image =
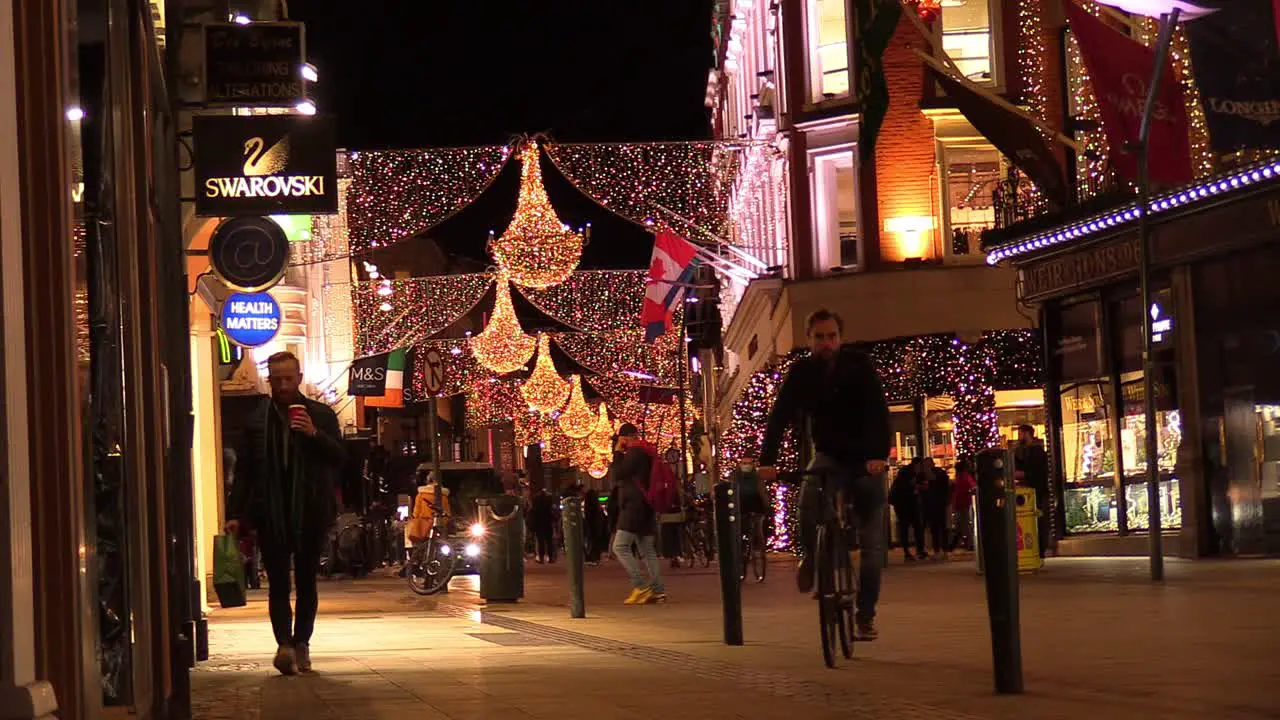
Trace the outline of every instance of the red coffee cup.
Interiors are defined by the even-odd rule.
[[[298,422],[301,418],[309,416],[305,405],[299,404],[296,404],[289,406],[288,411],[291,423]]]

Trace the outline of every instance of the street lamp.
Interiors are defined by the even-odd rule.
[[[1161,82],[1172,39],[1173,31],[1184,12],[1187,19],[1194,19],[1216,11],[1215,0],[1097,0],[1102,3],[1131,13],[1159,18],[1159,31],[1154,53],[1154,64],[1141,119],[1136,149],[1139,172],[1139,195],[1137,211],[1139,251],[1139,275],[1142,315],[1142,357],[1144,392],[1145,454],[1147,481],[1150,566],[1151,579],[1155,582],[1163,582],[1164,568],[1158,458],[1158,431],[1156,420],[1152,331],[1149,236],[1150,186],[1148,155],[1150,132],[1157,90]]]

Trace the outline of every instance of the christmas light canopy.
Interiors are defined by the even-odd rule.
[[[491,241],[490,249],[497,264],[510,274],[511,280],[522,287],[545,288],[564,282],[578,266],[584,245],[583,236],[561,222],[550,202],[543,184],[537,143],[529,142],[522,148],[521,157],[523,165],[521,183],[517,205],[513,219],[501,236]]]
[[[610,465],[610,459],[608,455],[600,454],[596,454],[591,464],[585,469],[589,476],[595,479],[603,479],[608,473]]]
[[[1170,191],[1149,201],[1148,217],[1168,211],[1217,201],[1224,195],[1251,188],[1260,184],[1274,182],[1280,175],[1280,161],[1267,161],[1249,168]],[[1139,205],[1135,202],[1109,212],[1102,213],[1076,223],[1034,235],[1019,241],[998,246],[987,254],[987,263],[993,265],[1008,259],[1046,248],[1084,240],[1094,235],[1112,231],[1137,221]]]
[[[571,392],[568,405],[558,419],[559,426],[567,436],[576,440],[586,439],[592,432],[596,425],[597,418],[585,401],[581,379],[579,375],[572,375],[569,381],[571,385]]]
[[[498,374],[504,374],[523,368],[533,354],[538,341],[524,333],[515,314],[510,295],[509,279],[505,273],[500,272],[496,279],[495,305],[491,318],[483,331],[470,339],[469,344],[473,354],[481,365]]]
[[[550,351],[550,337],[543,333],[538,340],[538,356],[534,369],[528,378],[520,387],[520,393],[530,408],[544,414],[549,414],[563,407],[571,391],[570,384],[557,373]]]

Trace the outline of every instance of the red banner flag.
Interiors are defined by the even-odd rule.
[[[1137,142],[1149,82],[1155,65],[1154,51],[1109,26],[1070,0],[1063,0],[1067,17],[1091,80],[1110,148],[1109,159],[1112,166],[1123,179],[1137,180],[1139,175],[1137,154],[1131,146]],[[1179,82],[1170,62],[1157,89],[1148,148],[1149,178],[1159,184],[1181,184],[1193,180],[1187,114]]]

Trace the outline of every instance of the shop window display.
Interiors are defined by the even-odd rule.
[[[1146,530],[1149,525],[1145,447],[1146,439],[1146,419],[1144,413],[1142,377],[1139,372],[1123,374],[1122,396],[1124,400],[1124,415],[1121,422],[1121,448],[1125,478],[1126,511],[1128,530]],[[1161,524],[1165,529],[1181,527],[1181,509],[1180,486],[1174,474],[1179,447],[1182,440],[1182,429],[1180,411],[1168,408],[1172,389],[1158,383],[1156,417],[1158,430],[1157,453],[1160,482]]]
[[[1110,392],[1111,384],[1105,380],[1063,386],[1060,392],[1063,423],[1061,434],[1063,453],[1065,516],[1067,533],[1114,531],[1119,530],[1119,520],[1115,491],[1116,462],[1112,429],[1113,425],[1106,400]]]
[[[954,401],[949,396],[927,398],[926,403],[925,429],[928,442],[928,456],[932,458],[936,466],[949,471],[955,465],[955,440]]]

